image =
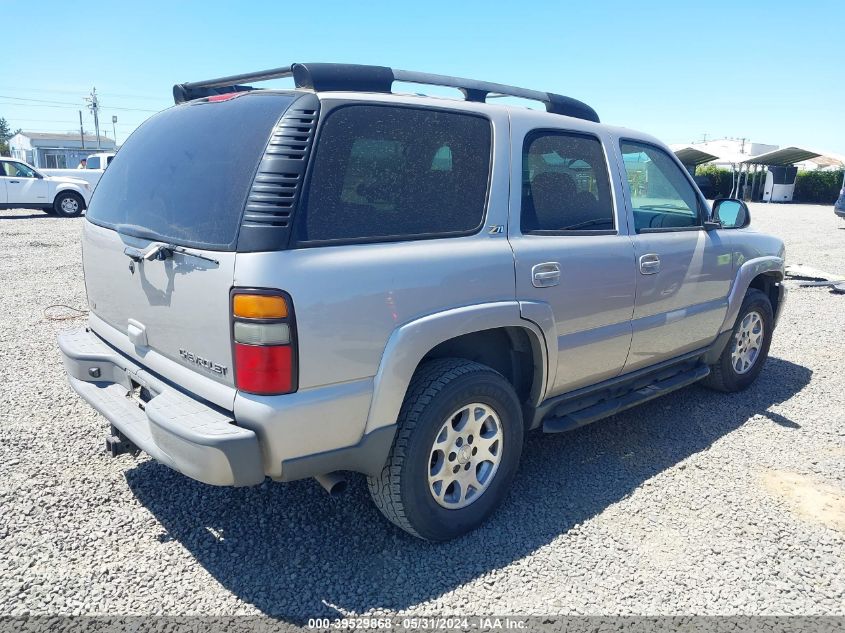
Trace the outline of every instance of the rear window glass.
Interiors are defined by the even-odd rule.
[[[299,226],[299,240],[306,241],[395,239],[465,234],[477,230],[482,223],[487,193],[491,146],[491,126],[488,120],[478,116],[428,109],[366,105],[342,107],[329,114],[318,139],[304,217]]]
[[[523,155],[523,174],[521,224],[523,233],[582,231],[605,231],[614,229],[613,210],[609,179],[601,143],[593,137],[572,133],[550,132],[536,132],[526,140]]]
[[[292,96],[252,94],[214,103],[198,102],[171,108],[149,119],[127,141],[112,161],[96,187],[87,216],[90,221],[129,234],[181,244],[219,250],[232,249],[235,244],[246,199],[256,170],[274,125],[292,100]]]

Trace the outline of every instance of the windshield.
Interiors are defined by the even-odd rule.
[[[219,250],[233,250],[246,200],[253,178],[274,125],[293,100],[291,95],[251,93],[230,100],[217,102],[194,102],[170,108],[148,120],[131,136],[111,162],[99,182],[87,213],[88,221],[122,232],[183,245]]]

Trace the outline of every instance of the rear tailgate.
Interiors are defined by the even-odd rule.
[[[113,230],[86,223],[83,230],[84,249],[83,256],[89,305],[94,318],[90,321],[94,330],[113,345],[156,372],[186,387],[183,367],[229,387],[234,385],[231,363],[231,347],[229,329],[229,292],[233,282],[235,253],[193,250],[215,259],[218,264],[176,252],[165,260],[135,261],[123,253],[127,247],[143,250],[154,242],[120,234]],[[233,395],[209,387],[209,391],[200,395],[222,406],[230,405]],[[160,356],[177,364],[161,362]]]
[[[212,102],[199,101],[177,106],[152,117],[127,141],[104,174],[93,197],[83,230],[83,258],[92,329],[108,342],[147,368],[212,402],[230,409],[235,395],[230,328],[230,291],[233,284],[238,233],[251,184],[274,126],[293,99],[288,95],[255,95],[245,93],[234,99]],[[158,245],[167,246],[158,258],[144,259],[137,255]]]

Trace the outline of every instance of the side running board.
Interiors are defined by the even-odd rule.
[[[570,403],[557,408],[552,416],[543,421],[543,432],[548,433],[558,433],[572,430],[610,416],[699,381],[711,372],[708,366],[700,364],[689,369],[618,396],[604,399],[597,402],[592,398],[592,404],[588,404],[583,401]]]

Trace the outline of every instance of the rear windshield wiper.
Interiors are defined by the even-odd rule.
[[[166,260],[176,252],[210,262],[219,265],[219,261],[205,255],[189,250],[177,245],[159,242],[151,244],[144,250],[127,246],[124,250],[124,254],[134,261],[149,261],[154,259],[161,260]]]
[[[161,241],[161,236],[136,225],[124,224],[118,224],[114,227],[118,234],[152,240],[154,242],[144,250],[127,246],[123,253],[135,261],[158,259],[164,260],[172,256],[174,251],[219,265],[219,260],[188,250],[183,247]]]

